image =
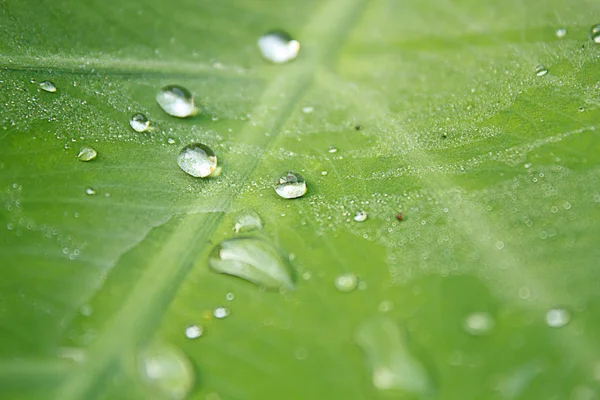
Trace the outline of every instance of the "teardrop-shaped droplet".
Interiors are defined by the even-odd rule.
[[[88,147],[83,147],[78,154],[77,158],[81,161],[85,162],[90,161],[96,158],[98,153],[95,149]]]
[[[600,44],[600,24],[595,24],[590,30],[590,37],[595,43]]]
[[[288,33],[280,30],[274,30],[262,35],[258,40],[258,47],[263,57],[267,60],[274,63],[285,63],[295,59],[298,54],[300,47],[300,43],[292,38]]]
[[[264,239],[256,237],[241,237],[224,240],[214,248],[209,257],[209,266],[214,272],[232,275],[249,281],[257,285],[268,289],[293,288],[294,282],[292,271],[289,264],[282,254],[269,242]]]
[[[153,344],[139,353],[139,368],[142,378],[149,387],[151,391],[158,391],[162,397],[175,400],[184,399],[193,387],[194,383],[194,373],[193,368],[188,358],[178,348],[164,344]]]
[[[52,82],[48,81],[44,81],[39,84],[40,89],[44,90],[44,91],[53,93],[57,91],[57,89],[55,85]]]
[[[194,99],[192,94],[184,87],[177,85],[169,85],[162,88],[156,96],[156,101],[165,112],[170,115],[181,118],[189,117],[197,112],[197,110],[194,104]]]
[[[261,219],[257,212],[253,210],[248,209],[237,213],[234,219],[234,228],[236,233],[249,232],[249,231],[258,230],[262,229],[263,224]]]
[[[150,121],[149,120],[145,115],[141,113],[136,113],[138,114],[133,115],[130,120],[129,122],[131,127],[137,132],[143,132],[147,131],[150,125]]]
[[[359,281],[357,276],[353,273],[346,273],[336,277],[334,283],[337,290],[343,293],[348,293],[354,291],[358,286]]]
[[[217,166],[217,158],[212,149],[203,144],[198,143],[194,143],[186,146],[181,150],[177,158],[177,162],[180,168],[189,175],[196,177],[204,177],[208,176],[214,172]]]
[[[307,189],[306,183],[304,179],[300,174],[293,171],[286,171],[276,180],[274,188],[277,194],[281,197],[286,199],[290,199],[297,198],[302,196],[306,193]]]
[[[356,336],[356,342],[365,352],[367,364],[370,370],[373,385],[378,389],[384,391],[397,391],[408,395],[426,396],[435,391],[433,380],[422,361],[413,352],[406,336],[390,318],[380,317],[365,322],[358,329]]]

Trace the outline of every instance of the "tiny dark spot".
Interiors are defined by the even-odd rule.
[[[399,213],[395,216],[398,221],[403,221],[404,219],[403,213]]]
[[[446,134],[442,134],[441,137],[442,139],[446,139],[447,137],[447,135]]]
[[[360,124],[356,124],[355,126],[355,130],[361,130],[361,128],[362,128]]]

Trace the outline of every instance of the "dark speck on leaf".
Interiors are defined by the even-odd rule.
[[[361,128],[362,128],[360,124],[356,124],[355,126],[355,130],[361,130]]]
[[[442,139],[446,139],[447,137],[447,135],[446,134],[442,134],[441,137]]]
[[[403,213],[399,213],[396,215],[396,219],[399,221],[403,221],[404,219]]]

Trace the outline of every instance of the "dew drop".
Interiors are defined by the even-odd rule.
[[[548,69],[545,67],[541,65],[539,65],[535,68],[535,72],[536,76],[540,77],[545,75],[548,73]]]
[[[357,276],[352,273],[346,273],[336,277],[334,282],[336,289],[340,292],[345,293],[349,293],[355,290],[358,286],[359,281]]]
[[[189,175],[196,177],[205,177],[213,173],[217,165],[217,158],[212,149],[205,145],[198,143],[194,143],[186,146],[181,150],[177,158],[177,162],[180,168]]]
[[[304,195],[307,191],[307,187],[304,178],[300,174],[293,171],[287,171],[280,176],[276,181],[274,187],[277,194],[281,197],[287,199],[291,199],[300,197]]]
[[[130,120],[129,122],[131,127],[137,132],[143,132],[147,131],[150,125],[150,121],[149,120],[144,114],[138,113],[134,115],[133,115]]]
[[[590,30],[590,37],[595,43],[600,44],[600,24],[595,24]]]
[[[234,228],[236,233],[249,232],[249,231],[258,230],[262,229],[263,225],[260,217],[257,212],[253,210],[248,209],[240,212],[235,215],[234,220]]]
[[[211,269],[215,272],[235,276],[249,281],[261,287],[268,289],[293,288],[294,282],[292,271],[286,259],[272,244],[264,239],[256,237],[241,237],[224,240],[214,248],[209,257],[208,262]]]
[[[357,222],[362,222],[366,220],[367,218],[367,213],[363,211],[359,211],[361,212],[357,212],[353,219]]]
[[[151,390],[160,392],[164,397],[175,400],[184,399],[193,387],[194,383],[194,373],[193,368],[188,358],[178,348],[168,345],[160,344],[153,344],[141,352],[139,358],[139,370],[143,380]]]
[[[190,339],[195,339],[201,337],[203,333],[203,327],[199,325],[190,325],[185,328],[185,336]]]
[[[547,311],[546,316],[546,322],[549,327],[556,328],[564,327],[570,322],[571,318],[570,312],[563,308],[552,308]]]
[[[227,299],[225,300],[231,301],[235,299],[235,297],[234,293],[228,292],[230,293],[227,293],[225,297]]]
[[[177,85],[169,85],[162,88],[156,96],[156,100],[160,107],[168,114],[175,117],[183,118],[188,117],[198,112],[194,104],[194,99],[191,93],[184,87]]]
[[[407,337],[392,320],[386,317],[380,317],[365,322],[358,328],[355,338],[356,342],[363,350],[366,356],[366,363],[370,370],[373,385],[378,389],[384,391],[397,391],[407,394],[422,396],[431,395],[435,388],[431,376],[420,359],[415,356]]]
[[[557,38],[563,38],[565,37],[567,33],[567,29],[565,28],[558,28],[555,33]]]
[[[89,187],[85,189],[85,193],[88,195],[95,195],[96,193],[96,192],[93,188]]]
[[[39,84],[40,89],[41,89],[47,92],[54,93],[58,90],[57,89],[55,85],[52,82],[48,81],[44,81]]]
[[[295,59],[298,54],[300,47],[300,43],[292,38],[288,33],[278,30],[274,30],[262,35],[258,40],[258,47],[263,57],[267,60],[274,63],[285,63]]]
[[[170,144],[175,144],[176,142],[177,141],[173,138],[169,137],[167,140],[167,143]]]
[[[89,147],[85,147],[80,150],[80,151],[77,156],[77,157],[80,161],[85,162],[93,160],[96,158],[98,153],[95,149]]]
[[[333,153],[337,152],[337,148],[334,146],[330,146],[328,150],[329,153]]]
[[[463,322],[463,329],[469,334],[475,336],[479,336],[489,334],[494,327],[495,322],[491,315],[485,312],[475,312],[468,315]]]
[[[306,106],[302,108],[302,112],[306,114],[312,113],[314,111],[314,107],[310,106]]]
[[[218,319],[223,319],[230,315],[230,308],[221,306],[216,308],[213,311],[213,316]]]

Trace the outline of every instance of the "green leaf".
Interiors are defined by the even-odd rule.
[[[104,2],[61,0],[33,2],[11,0],[0,3],[0,203],[0,395],[7,399],[125,399],[178,398],[192,386],[188,399],[352,399],[433,397],[447,399],[592,399],[600,391],[599,298],[600,223],[599,46],[589,39],[590,27],[600,21],[600,4],[590,1],[407,1],[323,0],[273,2],[264,0]],[[235,214],[247,208],[259,213],[265,227],[246,234],[264,239],[288,257],[298,279],[293,291],[265,291],[246,281],[210,271],[206,258],[221,240],[234,237]],[[191,142],[206,144],[216,152],[223,173],[215,178],[195,179],[182,172],[175,161],[180,149]],[[271,29],[284,29],[302,44],[297,60],[281,66],[262,60],[255,40]],[[180,84],[194,94],[202,112],[186,120],[169,117],[155,102],[156,91],[168,84]],[[280,198],[273,189],[274,178],[287,169],[302,173],[309,187],[306,195],[293,201]],[[361,281],[356,291],[341,294],[333,284],[336,276],[354,273]],[[129,117],[140,112],[150,118],[152,130],[140,134],[129,128]],[[380,385],[372,379],[377,356],[391,366]],[[98,151],[96,159],[84,163],[76,157],[84,146]],[[202,336],[191,340],[183,334],[189,325],[202,326]],[[166,364],[154,369],[143,354],[161,355]],[[224,319],[213,318],[213,309],[226,305],[232,313]],[[55,94],[39,89],[40,81],[55,83]],[[394,375],[407,368],[420,382]],[[384,325],[361,330],[366,321],[386,321]],[[365,222],[353,220],[360,211],[368,213]],[[547,75],[536,76],[538,64],[548,69]]]

